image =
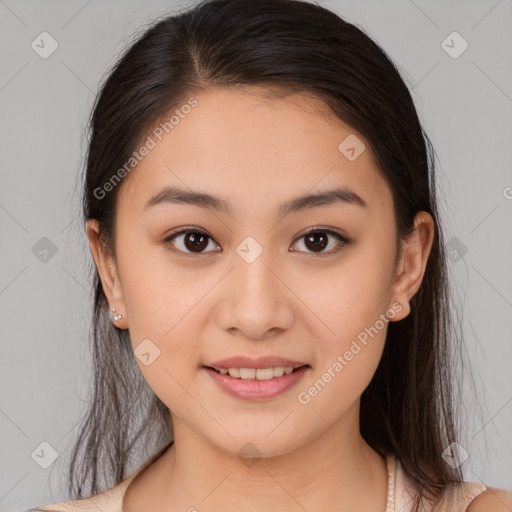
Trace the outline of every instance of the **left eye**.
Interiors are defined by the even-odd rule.
[[[315,253],[321,256],[336,253],[351,242],[349,239],[334,231],[329,229],[315,229],[299,237],[297,241],[305,239],[304,245],[308,250],[298,252],[310,252]],[[211,251],[205,251],[211,241],[215,247],[219,248],[218,244],[214,243],[214,240],[205,232],[200,230],[187,228],[175,233],[165,239],[163,243],[170,244],[172,251],[188,254],[200,254],[204,252],[213,252]],[[324,250],[329,244],[329,237],[335,236],[338,240],[338,244],[334,244],[329,250]],[[181,243],[184,248],[176,248],[174,241],[176,239]],[[297,252],[295,249],[291,252]]]
[[[304,245],[313,252],[321,256],[337,253],[346,245],[350,243],[349,239],[334,231],[329,229],[316,229],[300,236],[297,240],[305,239]],[[338,239],[338,244],[334,244],[334,248],[324,251],[325,247],[328,246],[328,238],[332,235]]]

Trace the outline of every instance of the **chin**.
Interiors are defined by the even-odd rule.
[[[243,434],[239,435],[234,434],[233,437],[226,435],[220,440],[214,439],[210,439],[210,441],[224,451],[234,456],[238,457],[248,466],[254,465],[259,459],[266,458],[276,457],[290,453],[297,449],[302,445],[296,437],[290,436],[289,430],[283,431],[282,435],[272,434],[268,435],[269,431],[261,432],[256,432],[251,435],[247,434],[247,429]]]

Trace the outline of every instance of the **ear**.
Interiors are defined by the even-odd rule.
[[[114,256],[105,248],[101,240],[98,220],[91,219],[85,222],[85,227],[88,238],[91,251],[99,274],[103,289],[107,299],[110,308],[115,308],[117,314],[121,314],[122,318],[113,322],[116,327],[123,329],[128,329],[126,314],[125,302]]]
[[[416,214],[413,231],[408,239],[402,243],[402,253],[398,264],[394,281],[392,287],[392,304],[399,302],[402,306],[402,310],[395,315],[390,321],[398,321],[408,316],[410,312],[410,306],[409,302],[419,289],[421,285],[432,246],[435,232],[435,226],[431,215],[427,212],[421,211]]]

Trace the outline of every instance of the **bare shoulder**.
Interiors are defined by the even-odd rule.
[[[498,488],[490,488],[477,496],[470,504],[467,509],[467,512],[512,512],[512,492]]]

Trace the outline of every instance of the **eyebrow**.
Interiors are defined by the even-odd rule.
[[[340,187],[335,189],[299,196],[280,204],[277,210],[277,216],[281,218],[291,213],[302,211],[321,206],[331,206],[339,203],[344,204],[355,205],[363,208],[367,208],[367,202],[353,191],[345,187]],[[166,204],[184,204],[193,205],[208,210],[212,210],[234,216],[234,214],[231,203],[225,199],[213,196],[208,193],[182,189],[175,187],[165,187],[146,202],[144,209],[147,210],[157,205]]]

